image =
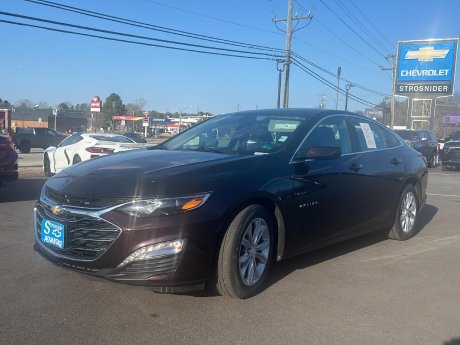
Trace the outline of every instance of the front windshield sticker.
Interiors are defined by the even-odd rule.
[[[280,136],[278,140],[279,142],[283,142],[287,140],[288,137],[286,136]]]
[[[368,123],[360,123],[361,128],[363,132],[367,147],[372,149],[376,149],[376,143],[371,129]]]

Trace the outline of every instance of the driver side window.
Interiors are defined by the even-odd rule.
[[[346,154],[351,152],[351,143],[347,125],[345,117],[341,116],[335,116],[328,118],[319,123],[307,137],[296,154],[296,157],[303,157],[311,147],[319,146],[340,147],[341,150],[341,154]]]
[[[59,145],[59,147],[63,147],[74,144],[82,140],[83,138],[78,134],[73,134],[62,141]]]

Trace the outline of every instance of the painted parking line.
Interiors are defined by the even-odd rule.
[[[460,195],[455,195],[439,194],[427,193],[428,196],[436,196],[447,197],[451,197],[460,198]]]

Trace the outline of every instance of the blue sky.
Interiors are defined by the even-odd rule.
[[[147,101],[146,110],[195,112],[199,109],[217,114],[247,109],[276,107],[278,73],[274,61],[215,56],[114,42],[0,23],[2,42],[2,83],[0,98],[13,102],[26,98],[36,103],[44,100],[53,106],[61,102],[68,101],[74,104],[88,102],[96,94],[104,100],[112,91],[118,93],[125,104],[142,98]],[[340,65],[342,69],[342,77],[381,93],[391,93],[391,72],[380,71],[379,64],[388,67],[381,44],[388,52],[395,52],[398,40],[437,38],[455,38],[460,36],[458,20],[460,0],[423,1],[319,0],[294,0],[294,13],[305,14],[310,10],[315,17],[306,28],[295,32],[292,47],[294,52],[334,73]],[[285,18],[287,14],[287,0],[235,0],[231,1],[139,0],[124,1],[118,0],[54,0],[59,3],[125,18],[194,33],[281,49],[285,48],[285,35],[275,27],[271,17]],[[215,44],[100,20],[21,0],[7,0],[0,3],[0,11],[14,13],[126,33],[199,44],[211,45]],[[295,66],[291,66],[290,107],[317,107],[324,95],[327,108],[335,108],[335,91],[317,81]],[[352,87],[351,93],[372,103],[382,102],[383,97]],[[368,36],[345,12],[344,8],[354,15],[377,39]],[[350,101],[349,110],[364,110],[364,105]],[[368,43],[365,43],[342,23],[333,11]],[[0,19],[24,22],[28,21],[0,15]],[[335,79],[315,69],[322,76],[335,84]],[[344,97],[340,95],[339,108],[344,107]],[[458,68],[455,80],[459,80]],[[354,5],[365,15],[366,20]]]

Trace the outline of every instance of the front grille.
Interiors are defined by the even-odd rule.
[[[42,244],[54,252],[66,258],[80,260],[94,260],[101,256],[111,245],[117,238],[121,231],[120,228],[100,218],[96,218],[91,216],[72,213],[63,214],[58,217],[54,215],[41,205],[36,205],[36,222],[35,227],[37,234],[37,238],[41,240],[41,223],[43,219],[54,221],[65,225],[65,245],[63,250],[54,247],[42,242]]]
[[[84,196],[70,195],[60,192],[48,187],[45,187],[45,196],[57,204],[83,208],[88,209],[101,209],[110,207],[116,205],[131,201],[133,199],[125,198],[98,198],[90,196]]]
[[[177,269],[182,255],[180,254],[178,255],[168,256],[145,260],[137,261],[131,263],[117,271],[108,275],[108,277],[115,279],[145,279],[151,276],[156,275],[174,273]]]

